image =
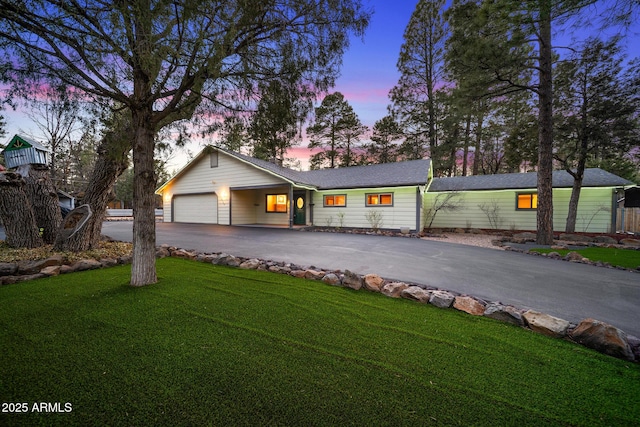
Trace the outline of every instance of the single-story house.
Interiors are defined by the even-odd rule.
[[[491,228],[525,230],[535,230],[537,226],[536,216],[537,198],[537,172],[519,173],[442,178],[436,178],[430,184],[427,195],[427,203],[432,205],[442,199],[448,194],[454,193],[449,202],[459,206],[454,210],[444,210],[436,215],[432,227],[437,228]],[[585,170],[576,219],[576,232],[610,233],[617,230],[615,222],[618,196],[625,188],[634,185],[630,181],[598,168],[590,168]],[[573,182],[573,177],[565,171],[553,171],[553,216],[554,230],[562,232],[565,228]]]
[[[284,226],[307,225],[358,227],[372,227],[366,215],[371,212],[380,222],[380,228],[417,230],[421,228],[422,206],[422,196],[432,177],[430,160],[416,160],[406,162],[312,171],[297,171],[278,166],[272,163],[223,149],[208,147],[201,152],[171,179],[155,191],[163,197],[164,222],[182,222],[239,225],[259,224]]]
[[[493,228],[481,206],[493,205],[502,228],[536,230],[536,173],[442,178],[434,179],[430,160],[417,160],[394,163],[308,171],[296,171],[221,148],[207,147],[172,178],[157,189],[156,193],[162,196],[165,222],[205,223],[227,225],[269,225],[286,226],[305,225],[371,228],[377,220],[380,228],[422,230],[431,206],[447,193],[455,193],[454,199],[462,208],[437,214],[432,226],[444,228]],[[578,232],[581,226],[593,232],[608,232],[612,226],[612,212],[616,191],[621,191],[633,183],[599,169],[587,169],[578,212]],[[572,181],[568,172],[554,172],[554,224],[557,231],[564,228]]]

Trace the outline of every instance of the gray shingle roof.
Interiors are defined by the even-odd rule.
[[[434,178],[428,192],[451,191],[466,191],[489,190],[512,189],[528,189],[537,187],[537,172],[519,173],[456,177]],[[595,187],[620,186],[633,185],[630,181],[598,168],[590,168],[585,170],[583,182],[583,187]],[[573,178],[567,171],[553,171],[553,188],[563,188],[572,187],[573,183]]]
[[[219,148],[217,149],[253,165],[276,174],[295,183],[312,186],[320,190],[335,189],[364,188],[402,186],[423,185],[427,184],[430,165],[430,160],[425,159],[393,163],[307,171],[297,171],[279,166],[269,162]]]

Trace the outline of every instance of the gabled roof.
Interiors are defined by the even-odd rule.
[[[467,191],[490,190],[513,189],[529,189],[537,187],[537,172],[531,172],[529,173],[518,173],[468,176],[437,178],[433,179],[428,192],[451,191]],[[612,187],[633,185],[633,183],[623,178],[598,168],[585,169],[583,181],[583,187]],[[562,170],[560,171],[554,171],[552,184],[554,188],[572,188],[574,179],[568,172]]]
[[[39,142],[29,138],[16,134],[7,144],[3,151],[11,151],[24,148],[30,148],[32,147],[45,152],[49,152],[51,151]]]
[[[159,192],[171,182],[185,173],[192,165],[196,163],[213,148],[219,151],[273,175],[278,176],[295,185],[322,190],[360,188],[389,187],[421,185],[427,185],[430,169],[430,160],[416,160],[403,162],[308,171],[298,171],[276,165],[276,164],[218,147],[210,147],[203,150],[188,164],[172,178],[155,191]]]

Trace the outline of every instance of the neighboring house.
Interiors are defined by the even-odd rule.
[[[442,199],[447,193],[456,193],[451,202],[460,206],[457,210],[441,211],[436,215],[432,227],[437,228],[492,228],[522,230],[536,230],[537,182],[537,172],[506,174],[443,178],[435,178],[428,189],[426,203],[431,206],[438,198]],[[625,188],[634,184],[627,180],[598,168],[585,169],[576,222],[576,232],[608,233],[617,230],[615,222],[617,205],[617,201]],[[573,177],[565,171],[554,171],[553,176],[553,222],[555,231],[564,231],[573,182]]]
[[[304,225],[372,228],[371,213],[381,220],[380,228],[421,230],[430,207],[444,193],[455,192],[455,201],[463,207],[455,211],[441,211],[436,216],[432,227],[445,228],[493,228],[496,222],[500,229],[536,230],[536,173],[434,178],[430,160],[416,160],[403,162],[310,171],[296,171],[244,155],[219,148],[207,147],[172,178],[155,192],[163,197],[164,222],[206,223],[228,225],[249,225],[253,224],[285,226]],[[633,184],[628,181],[599,169],[587,169],[579,205],[576,231],[607,232],[614,229],[615,193]],[[567,172],[554,172],[554,226],[557,231],[564,229],[573,179]],[[493,208],[495,222],[491,222],[481,208]]]
[[[278,166],[272,163],[218,148],[206,148],[171,179],[156,191],[163,199],[164,221],[240,225],[258,224],[286,226],[301,225],[326,225],[350,227],[372,227],[365,214],[373,212],[380,218],[382,228],[416,230],[421,228],[422,206],[422,196],[432,176],[430,160],[423,160],[326,170],[300,172]]]

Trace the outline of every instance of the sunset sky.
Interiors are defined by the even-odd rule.
[[[375,122],[386,115],[389,102],[388,93],[398,80],[399,75],[396,65],[400,49],[403,42],[403,33],[417,2],[416,0],[363,0],[366,7],[374,10],[370,25],[363,39],[352,37],[351,46],[344,56],[341,75],[334,90],[342,93],[358,115],[363,123],[371,128]],[[2,112],[8,124],[6,140],[18,133],[23,133],[41,140],[34,125],[21,113],[6,110]],[[587,34],[597,34],[599,25],[597,17],[603,9],[601,5],[599,9],[591,9],[593,28],[584,27],[579,33],[574,30],[554,35],[556,44],[571,44],[572,36],[582,40]],[[629,31],[627,41],[628,53],[630,57],[640,56],[640,25],[636,22],[635,26]],[[290,151],[291,157],[299,157],[305,167],[308,159],[307,141],[303,141],[300,146]],[[186,153],[178,153],[169,166],[170,170],[181,168],[188,160]],[[200,149],[199,143],[194,142],[187,148],[195,155]],[[614,4],[615,0],[610,0],[608,5]]]

